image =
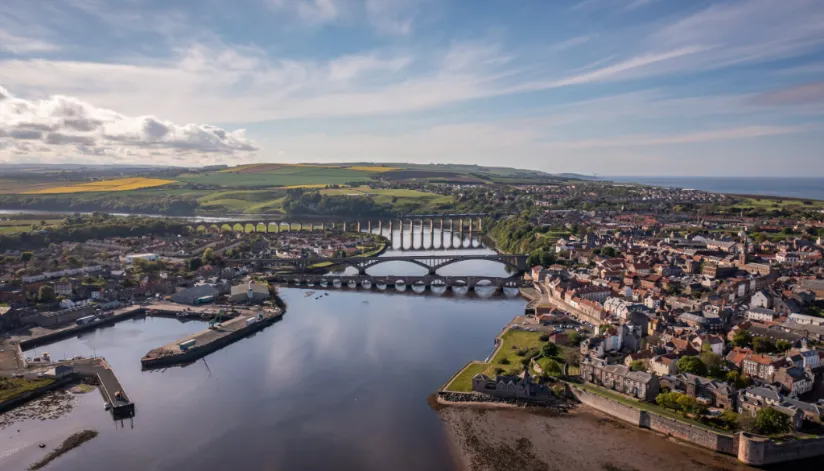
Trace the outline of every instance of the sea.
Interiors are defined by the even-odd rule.
[[[615,182],[632,183],[664,187],[691,189],[720,193],[772,196],[819,200],[824,200],[824,177],[698,177],[676,176],[609,176],[604,178]]]

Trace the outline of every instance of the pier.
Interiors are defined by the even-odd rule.
[[[151,369],[191,363],[208,354],[262,329],[280,319],[283,314],[282,310],[276,308],[259,311],[242,310],[231,319],[202,331],[149,351],[141,360],[142,369]]]
[[[135,405],[129,398],[116,376],[107,362],[103,359],[95,359],[91,360],[83,360],[71,362],[75,372],[80,376],[91,377],[95,379],[101,393],[115,419],[134,417],[135,413]]]

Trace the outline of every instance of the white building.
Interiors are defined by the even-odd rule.
[[[746,311],[745,316],[748,320],[754,321],[767,322],[772,322],[777,318],[777,313],[770,309],[755,307],[756,308],[751,308]]]
[[[140,254],[129,254],[125,256],[126,264],[132,264],[134,260],[144,260],[150,262],[159,260],[159,255],[152,253],[142,253]]]

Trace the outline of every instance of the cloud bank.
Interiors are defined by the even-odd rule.
[[[57,158],[109,156],[116,159],[140,160],[149,163],[171,163],[182,158],[205,162],[218,158],[224,159],[228,156],[247,156],[258,149],[257,145],[246,137],[243,129],[231,131],[205,124],[191,124],[180,125],[151,116],[125,116],[114,111],[97,107],[73,97],[57,95],[41,100],[27,100],[13,96],[9,91],[0,86],[0,157],[23,154],[28,154],[35,159],[40,157],[53,162]]]

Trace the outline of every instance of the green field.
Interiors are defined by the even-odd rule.
[[[290,166],[262,172],[245,171],[241,172],[218,172],[198,174],[182,174],[177,178],[181,181],[198,184],[214,185],[226,188],[250,188],[281,187],[303,185],[324,185],[343,184],[369,181],[375,173],[341,168],[307,167]]]
[[[32,225],[36,226],[39,230],[42,221],[45,221],[46,227],[58,225],[61,223],[61,219],[48,219],[44,220],[40,219],[22,219],[18,220],[0,221],[0,235],[7,235],[16,234],[24,232],[28,232],[32,230]]]

